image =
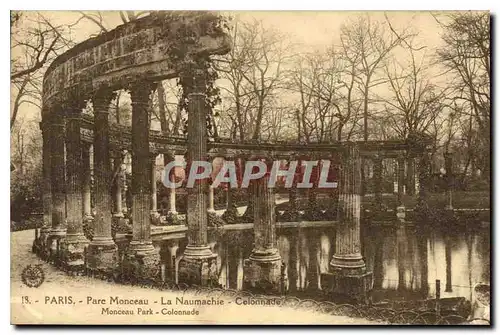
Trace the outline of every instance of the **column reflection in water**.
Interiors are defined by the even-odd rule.
[[[299,280],[299,285],[298,289],[303,291],[306,287],[307,283],[307,277],[308,263],[309,253],[307,241],[307,237],[302,230],[299,230],[298,240],[299,262],[299,274],[298,272]]]
[[[293,233],[289,235],[289,243],[290,247],[289,254],[289,259],[287,271],[288,271],[289,291],[292,292],[296,292],[297,290],[298,270],[297,272],[298,259],[297,255],[298,249],[298,230],[294,230]]]
[[[227,244],[227,253],[226,255],[227,261],[226,261],[228,269],[227,272],[227,277],[228,287],[231,289],[237,289],[238,287],[239,258],[241,253],[240,251],[241,247],[240,243],[233,243],[236,242],[233,236],[234,232],[226,232],[226,236],[225,240]]]
[[[217,265],[218,281],[224,288],[226,285],[226,264],[225,259],[227,259],[226,250],[227,252],[226,245],[223,238],[220,238],[213,248],[213,252],[217,254]]]
[[[307,237],[309,260],[307,276],[306,275],[307,288],[308,290],[317,291],[319,288],[319,264],[318,260],[319,252],[319,237],[317,232],[314,228],[308,231]]]
[[[372,229],[371,231],[374,250],[373,257],[373,267],[374,285],[374,289],[381,289],[383,284],[384,276],[384,268],[383,264],[384,260],[384,253],[383,255],[384,247],[384,238],[382,229]]]
[[[333,249],[331,246],[330,238],[329,237],[325,232],[321,232],[320,241],[320,258],[319,269],[320,273],[326,273],[329,269],[329,263],[331,259],[332,255],[331,249],[332,251]]]
[[[429,235],[427,229],[423,229],[423,230],[417,233],[416,236],[419,256],[418,254],[420,273],[420,291],[423,297],[427,297],[429,291],[428,266],[428,241]]]
[[[366,246],[367,266],[374,271],[374,284],[384,299],[399,297],[398,287],[413,299],[435,296],[435,280],[440,279],[443,285],[441,293],[443,297],[465,296],[469,300],[472,294],[470,287],[480,282],[490,283],[489,239],[487,228],[474,232],[460,231],[449,233],[451,258],[453,261],[450,265],[452,285],[452,292],[445,292],[446,274],[446,252],[445,235],[433,228],[427,229],[417,226],[398,226],[388,227],[374,226],[369,228],[363,239]],[[304,289],[315,290],[316,275],[328,271],[328,266],[334,246],[331,239],[334,234],[326,229],[308,228],[300,230],[295,227],[277,230],[278,247],[280,255],[287,266],[287,286],[290,294]],[[219,282],[232,289],[241,289],[243,276],[242,260],[251,254],[253,239],[251,230],[227,231],[216,235],[210,240],[217,242],[215,250],[220,256]],[[186,238],[175,240],[179,247],[174,252],[181,256],[187,242]]]
[[[277,246],[282,259],[282,262],[285,264],[287,273],[285,275],[285,284],[286,290],[290,291],[289,290],[290,288],[289,278],[290,260],[290,252],[291,248],[290,244],[291,234],[287,233],[281,234],[277,231]]]

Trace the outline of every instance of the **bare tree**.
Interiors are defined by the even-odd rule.
[[[404,40],[404,47],[407,52],[409,60],[407,64],[402,64],[395,59],[392,66],[386,63],[385,72],[388,82],[390,96],[384,100],[387,124],[395,131],[399,138],[405,139],[412,135],[421,134],[426,133],[430,126],[438,116],[442,108],[442,103],[444,92],[439,90],[432,82],[432,78],[428,72],[428,66],[424,52],[420,60],[416,58],[416,53],[426,47],[415,47],[412,39]]]
[[[226,56],[220,59],[217,68],[221,73],[221,77],[229,83],[228,87],[223,88],[223,92],[227,99],[232,101],[231,111],[235,114],[234,121],[238,130],[240,141],[248,138],[259,139],[261,135],[262,124],[266,109],[274,100],[275,96],[280,88],[283,75],[283,66],[286,61],[289,48],[288,39],[283,34],[276,30],[264,27],[262,22],[255,20],[250,22],[236,22],[233,31],[233,50]]]
[[[66,36],[72,25],[54,25],[42,14],[38,12],[26,12],[28,13],[18,14],[18,18],[11,22],[11,72],[10,77],[12,81],[34,73],[50,62],[55,57],[74,43]]]
[[[379,74],[389,53],[404,40],[412,35],[406,30],[397,35],[393,34],[387,30],[385,25],[377,21],[373,21],[368,14],[356,18],[348,23],[342,25],[340,39],[344,57],[350,64],[350,70],[354,77],[354,81],[363,98],[363,137],[366,142],[369,136],[368,126],[370,94],[371,89],[381,84],[385,83],[385,78]]]
[[[342,78],[344,65],[340,56],[331,49],[324,53],[316,52],[297,57],[296,64],[289,77],[289,90],[298,95],[298,106],[295,113],[295,119],[299,133],[299,139],[308,142],[312,140],[321,142],[335,140],[341,141],[344,127],[350,119],[352,110],[346,107],[346,98],[344,90],[345,86]]]
[[[172,80],[166,80],[157,83],[155,94],[153,96],[153,106],[152,113],[155,119],[159,121],[161,129],[165,134],[176,135],[180,134],[182,131],[181,127],[182,125],[182,117],[184,116],[180,104],[179,106],[180,93],[179,89]]]
[[[40,108],[41,92],[41,85],[45,67],[56,57],[74,44],[72,40],[68,37],[74,24],[62,25],[56,25],[51,23],[49,19],[39,12],[12,12],[11,13],[11,70],[10,74],[12,98],[11,115],[11,130],[14,125],[18,116],[22,104],[31,104]]]
[[[444,21],[438,20],[444,31],[442,35],[443,45],[437,52],[439,59],[448,71],[446,75],[451,77],[450,86],[453,92],[452,99],[464,107],[461,112],[467,120],[471,115],[475,121],[472,127],[477,128],[480,140],[479,145],[475,151],[482,170],[489,179],[490,155],[490,129],[491,107],[490,85],[491,81],[490,74],[490,17],[488,12],[468,12],[466,13],[454,13],[447,16]]]

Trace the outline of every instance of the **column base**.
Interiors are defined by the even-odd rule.
[[[178,267],[178,279],[179,283],[184,283],[190,285],[210,286],[211,287],[218,286],[217,255],[213,253],[208,245],[204,246],[192,246],[188,245],[180,259]]]
[[[121,275],[124,279],[136,282],[148,282],[155,281],[159,278],[160,272],[160,255],[151,242],[147,242],[131,241],[123,259]]]
[[[124,218],[124,214],[122,212],[118,212],[116,213],[112,213],[112,222],[119,223],[123,222]]]
[[[88,246],[89,242],[82,232],[77,234],[67,234],[65,238],[61,239],[60,244],[60,254],[63,267],[70,271],[81,271],[85,269],[85,248]]]
[[[353,254],[333,255],[329,265],[330,265],[330,272],[341,273],[345,275],[357,275],[362,274],[366,272],[366,266],[363,258],[360,253],[355,253]]]
[[[115,273],[119,262],[118,249],[115,243],[111,237],[94,237],[87,248],[86,261],[87,270],[94,274],[110,275]]]
[[[273,294],[277,294],[281,293],[282,280],[282,272],[281,268],[282,266],[281,257],[277,249],[270,249],[269,251],[261,252],[257,252],[253,251],[249,258],[244,260],[243,265],[243,289],[260,293]]]
[[[322,290],[329,293],[335,300],[345,302],[352,302],[364,304],[368,302],[373,286],[373,276],[372,272],[367,272],[360,274],[351,274],[340,271],[331,271],[333,272],[321,274],[321,284]]]
[[[62,240],[66,235],[66,228],[52,228],[49,233],[47,240],[46,247],[46,253],[48,256],[48,260],[55,264],[59,264],[61,260],[60,247]]]

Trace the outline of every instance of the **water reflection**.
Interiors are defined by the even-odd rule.
[[[362,239],[365,259],[368,270],[374,273],[374,300],[406,298],[417,299],[435,296],[435,282],[438,278],[444,286],[441,290],[441,297],[463,296],[473,301],[472,289],[477,282],[490,283],[490,250],[489,227],[466,232],[458,230],[444,232],[438,229],[423,229],[412,226],[394,224],[389,226],[373,226],[363,229]],[[283,261],[287,266],[285,285],[290,293],[310,293],[321,289],[320,274],[328,271],[330,261],[332,256],[335,230],[333,226],[326,228],[277,228],[278,247]],[[241,289],[243,278],[243,260],[249,257],[253,246],[253,230],[209,231],[209,239],[212,250],[218,254],[219,283],[226,288]],[[188,242],[184,239],[162,241],[163,277],[172,279],[175,275],[173,264],[177,262]]]

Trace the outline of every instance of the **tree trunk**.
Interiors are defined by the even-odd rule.
[[[168,134],[169,132],[166,116],[165,99],[165,93],[164,88],[162,84],[162,82],[158,82],[157,86],[158,100],[160,125],[163,133]]]

